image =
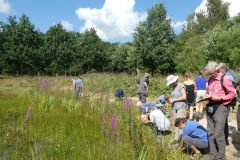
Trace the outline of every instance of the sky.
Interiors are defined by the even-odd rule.
[[[172,19],[172,25],[176,34],[180,33],[188,15],[195,12],[202,12],[206,11],[206,6],[207,0],[71,0],[73,1],[67,0],[0,0],[0,21],[6,22],[8,16],[12,16],[14,15],[18,18],[23,14],[27,15],[38,30],[45,32],[52,26],[60,22],[66,30],[69,31],[84,32],[84,30],[92,27],[96,29],[97,33],[103,40],[113,42],[123,42],[132,41],[134,30],[139,22],[145,20],[147,16],[147,11],[157,3],[162,3],[165,5],[167,12],[167,16]],[[229,11],[230,16],[233,16],[240,12],[240,0],[222,0],[223,2],[227,2],[230,4]]]

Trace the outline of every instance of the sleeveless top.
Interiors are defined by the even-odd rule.
[[[194,84],[188,85],[185,84],[186,89],[187,99],[188,104],[196,103],[195,102],[195,95],[194,88],[195,88]]]

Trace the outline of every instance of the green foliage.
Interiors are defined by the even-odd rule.
[[[210,60],[221,61],[229,63],[229,55],[224,48],[230,44],[228,43],[234,43],[223,39],[220,40],[222,30],[225,30],[225,26],[230,25],[228,21],[229,21],[228,8],[228,4],[224,3],[220,0],[208,0],[207,7],[207,13],[196,13],[189,15],[184,30],[178,38],[176,62],[176,67],[177,71],[182,73],[186,71],[186,70],[195,71],[202,67]]]
[[[42,65],[45,66],[44,71],[44,73],[48,74],[59,73],[57,74],[62,74],[66,72],[72,63],[73,61],[74,51],[74,47],[75,39],[74,35],[64,30],[61,24],[57,24],[57,25],[50,27],[50,28],[46,33],[44,37],[44,44],[42,48],[41,49],[43,58],[43,62]]]
[[[158,72],[165,74],[174,71],[174,56],[175,58],[174,50],[174,46],[175,36],[172,28],[170,24],[171,20],[166,16],[166,10],[163,4],[157,4],[148,11],[148,15],[146,20],[139,24],[134,35],[134,45],[136,49],[136,55],[139,60],[139,65],[143,67],[148,69],[151,73]]]
[[[185,73],[187,71],[192,71],[192,72],[196,71],[201,67],[203,67],[206,63],[206,58],[204,54],[204,46],[203,39],[206,37],[202,35],[198,35],[200,36],[195,36],[189,37],[187,41],[185,41],[183,37],[180,37],[178,41],[179,45],[177,55],[175,60],[176,66],[177,71],[181,73]]]
[[[0,36],[4,36],[4,40],[0,38],[2,41],[2,49],[3,49],[1,53],[1,62],[4,67],[1,72],[8,73],[32,74],[37,74],[37,71],[41,70],[39,63],[39,60],[41,63],[41,58],[40,54],[39,49],[42,44],[42,38],[40,33],[36,30],[34,26],[26,15],[23,15],[18,22],[15,17],[9,17],[7,23],[0,26],[3,31]]]
[[[121,72],[130,73],[135,73],[137,68],[142,72],[150,72],[154,75],[162,74],[169,74],[176,71],[182,73],[188,70],[195,71],[205,65],[208,60],[223,61],[233,68],[239,66],[239,35],[240,15],[229,19],[228,8],[228,4],[224,3],[220,0],[208,0],[206,13],[194,13],[189,15],[182,33],[176,36],[171,25],[171,19],[167,16],[167,12],[163,4],[157,4],[149,10],[146,20],[139,23],[135,30],[133,42],[124,44],[105,42],[98,37],[96,30],[92,28],[82,33],[74,32],[68,32],[59,24],[50,27],[46,33],[42,33],[37,30],[26,15],[22,15],[18,20],[13,16],[10,15],[6,23],[0,21],[0,74],[7,74],[50,75],[77,75],[89,72],[106,72],[117,73]]]
[[[222,27],[218,26],[214,28],[210,33],[209,31],[209,37],[207,40],[205,47],[205,52],[208,59],[212,59],[225,62],[229,64],[229,66],[234,68],[239,66],[239,62],[240,58],[239,54],[240,46],[239,47],[240,39],[239,37],[240,33],[239,24],[235,24],[230,26],[230,25]]]
[[[107,59],[106,53],[104,51],[105,44],[104,43],[98,36],[95,30],[96,29],[91,28],[90,30],[86,30],[79,38],[77,44],[77,51],[76,55],[77,57],[75,61],[75,64],[81,64],[81,68],[83,73],[90,72],[88,71],[94,70],[98,72],[102,72],[104,70]]]

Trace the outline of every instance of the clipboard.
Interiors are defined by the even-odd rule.
[[[211,98],[211,96],[207,96],[203,98],[196,102],[197,103],[210,100]]]

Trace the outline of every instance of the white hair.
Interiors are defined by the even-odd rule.
[[[222,69],[227,70],[228,68],[226,64],[222,62],[220,64],[219,62],[217,69]]]
[[[205,67],[205,70],[209,73],[211,73],[219,69],[217,68],[219,67],[217,62],[213,61],[209,61]]]

